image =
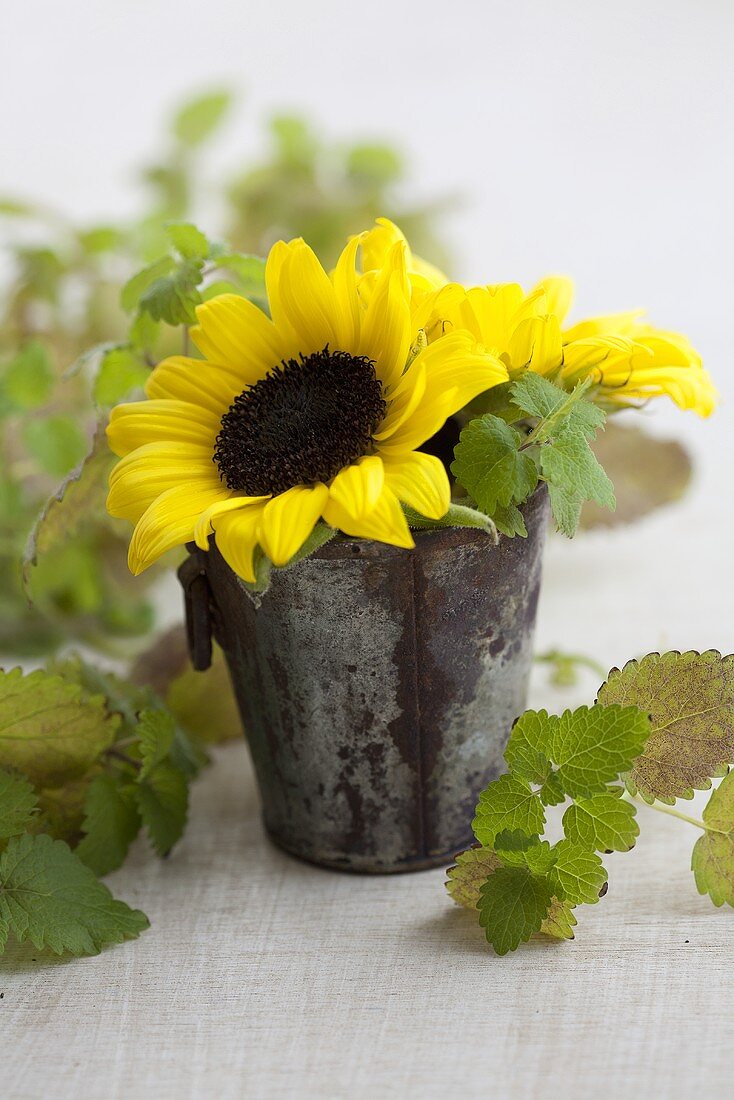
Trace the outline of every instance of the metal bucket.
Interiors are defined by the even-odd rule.
[[[397,872],[443,865],[472,840],[470,826],[479,791],[503,770],[502,755],[512,723],[525,706],[547,518],[547,494],[541,488],[523,509],[529,538],[501,538],[497,546],[485,533],[467,528],[417,532],[414,551],[339,536],[293,568],[275,572],[259,607],[213,545],[208,554],[195,550],[179,572],[187,594],[187,618],[195,665],[206,667],[211,629],[225,652],[259,783],[265,827],[274,841],[293,855],[334,869],[374,873]]]

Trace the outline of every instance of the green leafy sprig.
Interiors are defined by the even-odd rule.
[[[478,845],[460,854],[448,874],[447,890],[457,903],[478,911],[480,925],[497,953],[504,956],[538,932],[560,939],[573,939],[577,906],[596,903],[606,892],[607,874],[598,853],[631,850],[638,835],[635,800],[689,823],[704,831],[693,849],[692,868],[699,893],[708,893],[715,905],[734,904],[734,775],[727,772],[734,757],[734,656],[692,652],[652,654],[610,672],[594,705],[552,716],[545,711],[526,711],[513,727],[504,756],[509,770],[481,792],[472,828]],[[677,798],[690,798],[723,776],[699,820],[672,808]],[[562,817],[563,838],[552,845],[545,839],[547,806],[567,804]]]
[[[604,425],[605,413],[587,399],[594,385],[590,378],[579,383],[570,393],[543,376],[529,371],[497,397],[499,414],[489,413],[470,422],[462,431],[451,469],[458,483],[506,536],[528,535],[520,508],[542,481],[548,485],[551,506],[558,529],[570,537],[577,531],[583,504],[589,500],[613,511],[615,504],[613,486],[592,451],[590,444]]]
[[[187,819],[189,785],[207,759],[205,753],[149,688],[136,686],[74,658],[53,667],[23,675],[18,668],[0,675],[0,953],[11,934],[19,944],[29,939],[36,948],[84,955],[140,933],[149,923],[143,914],[114,899],[97,878],[119,868],[142,828],[157,854],[166,856],[182,835]]]

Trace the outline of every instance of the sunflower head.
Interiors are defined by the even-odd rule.
[[[512,380],[528,370],[544,375],[570,391],[581,380],[590,377],[597,387],[596,399],[610,410],[665,395],[683,409],[691,409],[705,418],[716,408],[717,392],[695,349],[683,335],[655,328],[642,320],[643,309],[591,318],[566,328],[565,322],[573,300],[573,282],[565,277],[553,276],[543,279],[527,293],[516,283],[466,288],[452,283],[421,299],[421,325],[431,338],[456,328],[469,332],[474,336],[476,350],[485,350],[504,363]]]
[[[401,507],[405,503],[429,519],[444,516],[451,502],[447,472],[439,459],[419,449],[453,414],[479,393],[508,378],[506,367],[493,355],[477,352],[472,334],[458,329],[426,346],[414,298],[436,293],[425,270],[419,272],[403,236],[389,223],[379,223],[377,230],[350,240],[330,275],[303,240],[275,244],[267,260],[266,279],[269,314],[238,295],[221,295],[200,306],[191,336],[203,358],[172,357],[157,365],[146,386],[147,400],[118,406],[112,413],[108,430],[110,446],[121,457],[111,476],[108,509],[135,523],[129,558],[131,570],[138,574],[169,549],[192,539],[207,550],[211,534],[229,565],[245,580],[254,581],[253,555],[259,546],[275,565],[284,565],[299,551],[320,518],[347,535],[376,539],[408,548],[414,544]],[[360,246],[364,253],[361,273],[356,263]]]

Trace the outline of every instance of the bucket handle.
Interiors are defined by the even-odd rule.
[[[196,546],[190,549],[189,557],[178,568],[178,577],[184,592],[186,626],[187,640],[191,662],[196,671],[206,671],[212,664],[212,632],[213,628],[211,604],[212,596],[205,569]]]

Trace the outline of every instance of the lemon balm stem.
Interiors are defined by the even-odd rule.
[[[688,823],[704,831],[708,831],[707,827],[702,820],[693,817],[683,813],[675,808],[662,804],[656,802],[651,804],[639,797],[630,795],[626,790],[622,796],[625,800],[637,805],[642,805],[649,809],[675,817]]]

